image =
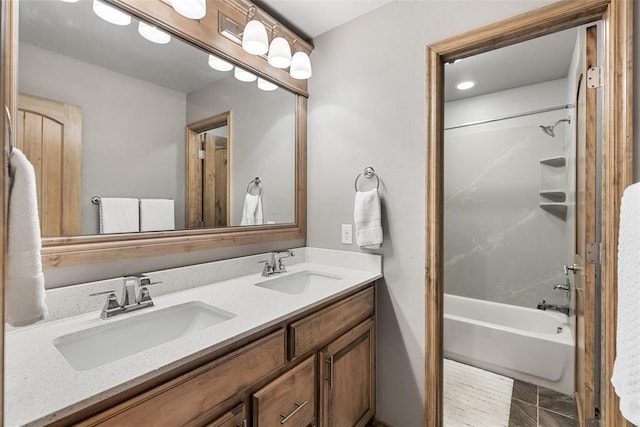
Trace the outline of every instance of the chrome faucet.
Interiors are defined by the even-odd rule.
[[[111,290],[89,294],[92,296],[108,294],[107,300],[101,312],[100,317],[106,319],[116,315],[138,310],[148,307],[152,307],[154,304],[149,293],[148,286],[158,284],[163,282],[151,282],[150,278],[144,275],[126,275],[123,279],[123,286],[121,298],[119,302],[114,290]]]
[[[572,310],[570,306],[569,305],[565,305],[549,304],[544,300],[542,302],[537,305],[537,309],[544,310],[548,310],[557,311],[563,313],[568,316],[570,316]]]
[[[295,253],[290,250],[284,250],[282,251],[275,251],[271,252],[269,260],[264,260],[259,262],[265,264],[262,273],[262,277],[269,277],[274,274],[282,273],[287,271],[285,266],[282,260],[289,257],[294,257]]]

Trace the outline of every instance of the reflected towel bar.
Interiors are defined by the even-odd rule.
[[[257,195],[260,196],[262,193],[261,179],[258,177],[253,178],[255,179],[250,180],[247,186],[247,190],[246,190],[248,194],[251,194],[250,191],[252,185],[257,186],[259,191]]]

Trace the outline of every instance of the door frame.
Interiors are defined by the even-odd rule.
[[[426,108],[426,183],[425,315],[425,424],[430,427],[443,426],[443,297],[444,289],[443,240],[444,212],[443,208],[444,178],[444,67],[445,63],[599,20],[603,21],[603,67],[604,83],[601,139],[602,143],[602,196],[602,240],[601,263],[602,267],[601,368],[602,385],[601,404],[601,425],[631,426],[619,413],[619,401],[610,382],[615,357],[617,305],[617,248],[620,202],[624,189],[633,182],[633,147],[632,70],[633,2],[626,0],[565,0],[426,46],[427,97]]]

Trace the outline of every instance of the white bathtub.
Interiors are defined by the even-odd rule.
[[[561,313],[514,306],[445,294],[444,299],[444,357],[497,373],[558,391],[565,394],[574,394],[574,340],[569,325],[567,316]]]

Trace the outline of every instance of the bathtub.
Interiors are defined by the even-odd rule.
[[[568,323],[568,316],[557,312],[533,309],[445,294],[444,299],[444,357],[510,377],[572,395],[574,391],[574,339]]]

